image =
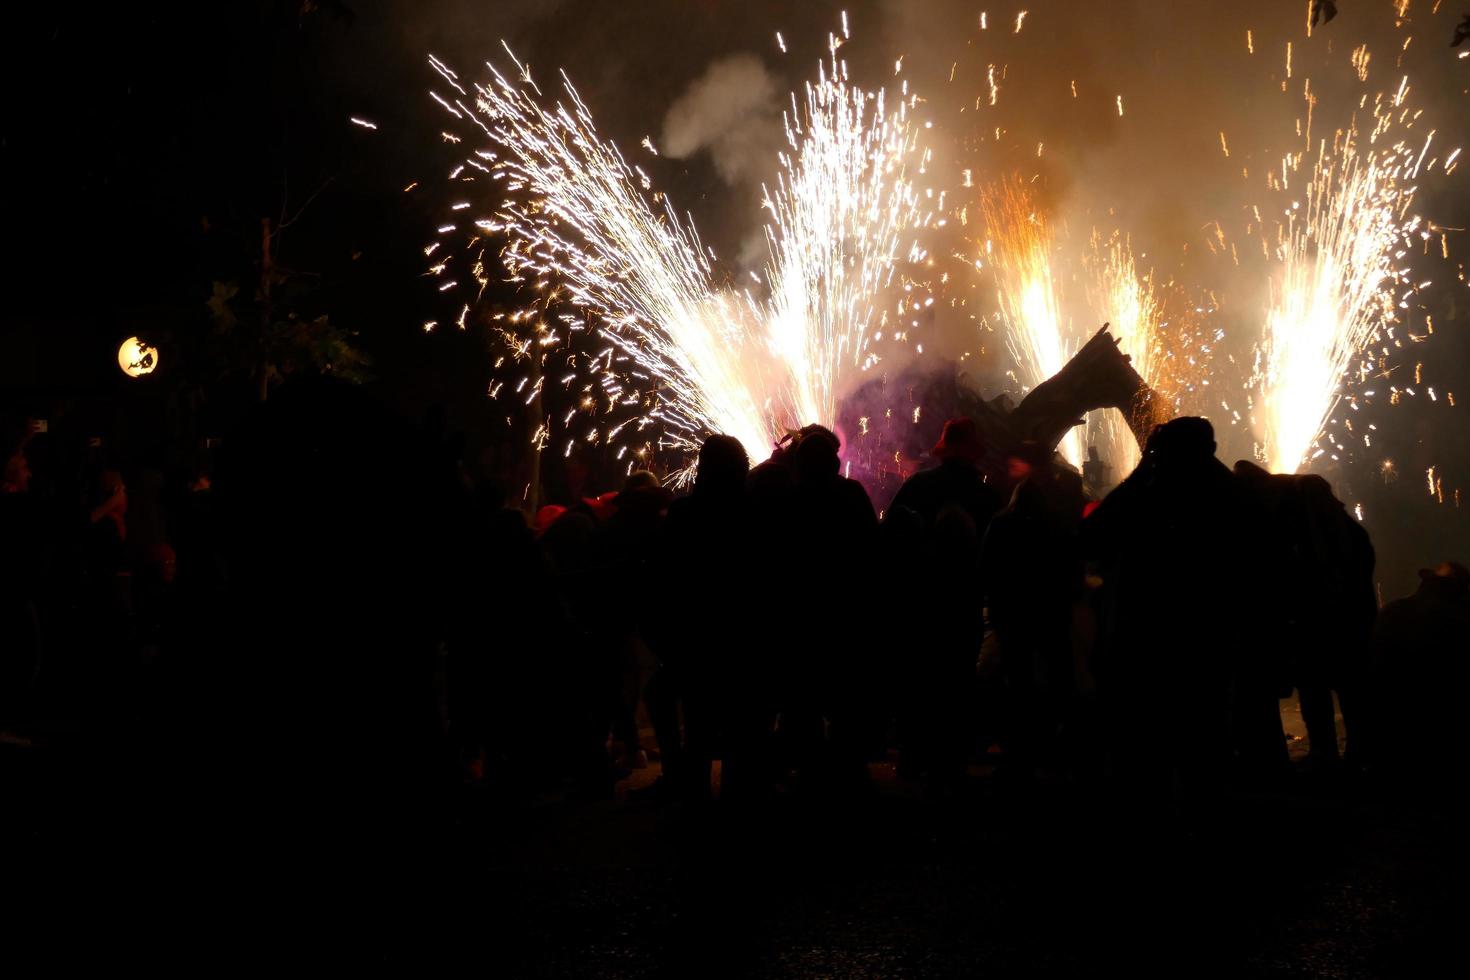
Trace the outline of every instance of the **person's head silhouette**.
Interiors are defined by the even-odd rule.
[[[742,444],[732,436],[716,434],[707,438],[700,450],[694,486],[695,492],[701,494],[735,494],[742,490],[749,467],[748,456]]]
[[[1147,449],[1150,455],[1156,462],[1166,464],[1187,464],[1213,458],[1216,448],[1212,424],[1206,418],[1185,416],[1173,419],[1155,428],[1148,441]]]
[[[799,480],[805,483],[823,481],[837,475],[840,469],[839,452],[840,442],[834,433],[824,427],[813,425],[803,429],[801,439],[796,448],[796,464]]]
[[[963,417],[946,420],[939,441],[931,451],[932,455],[942,460],[959,459],[967,461],[973,464],[980,461],[984,453],[984,447],[975,420]]]
[[[1454,601],[1463,601],[1470,597],[1470,570],[1458,562],[1446,561],[1431,569],[1422,567],[1418,572],[1420,579],[1419,594]]]

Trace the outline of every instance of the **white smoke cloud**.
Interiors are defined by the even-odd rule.
[[[784,140],[779,108],[780,85],[756,56],[749,54],[737,54],[713,62],[669,108],[664,120],[659,152],[679,160],[707,150],[721,179],[728,184],[757,183],[775,170],[775,157]]]

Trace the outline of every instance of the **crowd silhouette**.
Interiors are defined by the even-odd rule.
[[[632,471],[618,491],[591,497],[579,472],[573,496],[527,520],[496,476],[468,465],[441,415],[404,425],[358,390],[323,381],[287,385],[211,454],[162,466],[146,520],[128,497],[129,469],[98,446],[29,424],[9,434],[0,507],[5,621],[0,720],[10,758],[30,752],[68,768],[124,752],[160,783],[233,793],[232,813],[261,827],[319,822],[322,833],[341,833],[344,813],[431,823],[444,799],[474,786],[501,798],[562,793],[575,800],[612,798],[628,775],[657,766],[659,776],[627,794],[630,803],[739,806],[795,794],[851,801],[872,792],[872,763],[893,760],[898,777],[940,801],[963,793],[985,772],[1002,788],[1060,781],[1105,786],[1137,805],[1185,808],[1233,786],[1271,787],[1293,777],[1279,706],[1298,691],[1314,773],[1387,777],[1424,770],[1454,752],[1470,620],[1470,571],[1450,562],[1422,571],[1419,592],[1377,609],[1371,542],[1323,479],[1221,464],[1208,420],[1181,417],[1155,428],[1137,468],[1098,500],[1092,495],[1107,466],[1093,455],[1085,479],[1043,444],[1006,447],[1004,480],[982,476],[983,439],[970,419],[947,422],[930,467],[911,476],[880,516],[860,484],[843,476],[837,435],[815,424],[790,435],[763,461],[725,434],[704,440],[689,491],[678,495],[648,471]]]

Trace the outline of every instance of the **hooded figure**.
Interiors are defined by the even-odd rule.
[[[1082,522],[1083,555],[1098,562],[1102,585],[1101,645],[1093,664],[1109,732],[1110,765],[1118,780],[1135,791],[1165,789],[1172,781],[1188,790],[1204,789],[1224,777],[1230,751],[1229,700],[1233,657],[1241,650],[1255,650],[1279,634],[1276,624],[1253,617],[1269,562],[1264,547],[1265,527],[1230,471],[1216,458],[1212,425],[1204,418],[1178,418],[1154,429],[1138,467]]]

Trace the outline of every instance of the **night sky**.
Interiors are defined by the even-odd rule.
[[[1240,160],[1220,158],[1215,131],[1229,127],[1238,154],[1279,155],[1281,143],[1249,135],[1281,122],[1268,86],[1241,84],[1234,73],[1250,25],[1263,49],[1301,29],[1302,3],[1187,4],[1167,17],[1149,3],[1032,3],[1023,33],[975,32],[976,3],[755,4],[730,0],[512,3],[507,2],[294,2],[25,5],[7,14],[0,160],[8,232],[2,386],[31,405],[68,397],[87,404],[98,426],[157,411],[171,371],[187,370],[191,339],[206,329],[212,282],[252,282],[262,217],[295,219],[280,238],[277,260],[312,281],[300,309],[351,328],[373,360],[374,390],[406,414],[440,402],[474,441],[500,439],[505,411],[484,398],[494,356],[481,333],[418,330],[423,320],[452,317],[423,275],[422,250],[445,213],[444,176],[456,154],[439,136],[445,119],[428,97],[430,52],[469,74],[506,39],[545,82],[562,66],[572,75],[604,133],[628,150],[646,135],[663,140],[665,113],[714,63],[741,54],[759,60],[778,101],[810,75],[841,9],[848,9],[855,39],[843,52],[863,85],[888,85],[895,57],[937,110],[973,100],[988,62],[1012,66],[1006,93],[1015,145],[980,145],[956,123],[953,155],[989,153],[1008,166],[1033,144],[1027,120],[1068,135],[1042,165],[1054,204],[1080,226],[1108,211],[1173,273],[1216,289],[1231,314],[1248,321],[1261,299],[1197,257],[1202,222],[1237,205],[1221,188]],[[1436,465],[1447,493],[1470,486],[1470,451],[1459,409],[1418,397],[1381,414],[1375,450],[1322,469],[1350,505],[1363,502],[1387,597],[1409,590],[1416,566],[1470,555],[1470,522],[1450,498],[1440,505],[1425,490],[1425,469]],[[685,160],[662,159],[649,168],[724,255],[739,256],[757,228],[756,173],[723,169],[719,152],[695,152]],[[1457,267],[1470,242],[1451,232],[1451,259],[1426,270],[1435,337],[1403,357],[1406,372],[1422,361],[1434,387],[1470,398],[1470,339]],[[1470,60],[1454,60],[1447,44],[1456,18],[1448,9],[1416,26],[1404,68],[1452,146],[1462,141]],[[1369,38],[1386,79],[1401,36],[1385,1],[1340,0],[1341,16],[1313,41],[1350,46]],[[135,333],[158,339],[167,368],[141,386],[125,382],[113,360],[118,340]],[[1464,170],[1425,189],[1418,208],[1450,228],[1470,227]],[[1122,91],[1148,128],[1043,92],[1047,72],[1107,97]],[[773,105],[745,119],[757,152],[777,115]],[[1011,21],[1021,5],[988,4],[997,23]],[[1323,114],[1329,114],[1333,82],[1323,79]],[[1396,483],[1381,476],[1385,457],[1396,463]],[[778,28],[792,51],[782,57],[772,39]],[[373,121],[376,131],[351,125],[352,115]],[[1226,435],[1222,455],[1244,454]]]

